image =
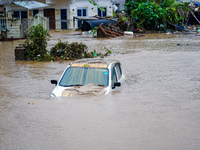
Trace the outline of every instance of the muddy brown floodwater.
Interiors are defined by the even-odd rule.
[[[121,61],[123,69],[127,78],[126,83],[116,91],[105,96],[72,97],[50,98],[50,93],[55,87],[49,83],[51,79],[58,79],[69,62],[60,63],[56,62],[41,63],[20,61],[15,61],[14,54],[14,47],[23,41],[3,42],[0,43],[0,150],[73,150],[77,149],[82,150],[165,150],[197,150],[200,146],[200,41],[200,37],[193,35],[178,35],[154,34],[134,39],[131,37],[121,37],[109,39],[94,39],[88,38],[83,35],[71,35],[67,32],[52,32],[51,40],[48,45],[48,49],[56,44],[58,39],[85,43],[90,51],[95,49],[99,52],[105,52],[104,47],[118,53],[108,57],[115,58]]]

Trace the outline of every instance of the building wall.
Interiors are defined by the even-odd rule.
[[[86,8],[87,10],[87,16],[93,16],[98,15],[98,8],[92,4],[87,1],[89,0],[37,0],[37,1],[45,3],[49,5],[51,5],[50,6],[43,8],[39,8],[39,14],[44,15],[44,9],[55,9],[55,28],[57,29],[61,29],[61,17],[60,10],[63,9],[67,9],[67,13],[68,29],[73,29],[77,28],[77,21],[75,22],[75,26],[74,28],[73,21],[73,17],[76,16],[77,16],[77,8]],[[107,16],[112,16],[113,13],[112,0],[96,0],[94,1],[98,3],[99,6],[106,7],[107,12]],[[12,18],[12,15],[14,10],[27,11],[27,9],[13,4],[9,4],[11,5],[7,5],[8,18]],[[29,19],[33,18],[32,17],[32,10],[30,10],[28,11]]]
[[[93,16],[98,15],[98,10],[97,6],[95,6],[92,4],[87,1],[89,0],[74,0],[72,4],[70,4],[70,13],[68,17],[69,21],[69,28],[72,29],[74,28],[73,25],[73,17],[76,16],[77,16],[77,8],[86,8],[87,10],[87,16]],[[101,6],[101,7],[105,7],[107,11],[107,16],[112,16],[113,12],[112,3],[110,0],[98,0],[97,4]],[[75,23],[75,27],[76,29],[77,27],[77,20]]]
[[[114,0],[113,3],[117,5],[118,6],[119,6],[118,10],[124,10],[124,8],[125,0]]]
[[[60,9],[67,9],[67,15],[68,25],[68,29],[73,29],[77,28],[77,21],[75,21],[75,28],[73,25],[73,17],[76,16],[77,16],[77,8],[86,8],[87,10],[87,16],[94,16],[98,14],[98,11],[97,6],[95,6],[92,4],[87,1],[89,0],[67,0],[69,1],[63,0],[46,0],[46,4],[51,5],[51,6],[44,8],[56,8],[55,11],[56,29],[61,29],[61,18]],[[106,7],[107,11],[107,16],[112,16],[113,11],[112,4],[111,0],[97,0],[94,2],[97,2],[100,6],[105,7]]]
[[[63,9],[67,9],[67,15],[68,17],[70,13],[69,11],[70,7],[69,9],[70,3],[73,1],[71,0],[46,0],[46,4],[50,5],[49,7],[45,7],[44,9],[53,8],[55,8],[55,26],[56,30],[61,29],[61,15],[60,10]]]

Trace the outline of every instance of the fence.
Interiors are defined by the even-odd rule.
[[[38,24],[42,24],[43,25],[45,29],[49,31],[49,19],[39,14],[37,14],[37,16],[36,14],[32,20],[31,18],[31,26],[37,26]]]

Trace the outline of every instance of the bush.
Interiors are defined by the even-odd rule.
[[[50,34],[48,32],[43,26],[42,24],[38,24],[37,26],[31,26],[31,27],[28,31],[27,38],[25,42],[26,51],[25,54],[25,58],[28,60],[37,60],[37,58],[41,60],[43,60],[45,56],[46,59],[47,52],[47,48],[46,50],[47,44],[47,40],[49,40],[49,38]]]
[[[68,42],[63,42],[59,39],[57,44],[53,47],[52,47],[50,51],[50,55],[53,57],[61,57],[62,55],[62,59],[67,60],[72,60],[84,58],[89,58],[94,57],[94,53],[93,55],[92,52],[88,53],[87,50],[87,46],[81,42],[81,43],[76,42],[72,42],[70,45]]]

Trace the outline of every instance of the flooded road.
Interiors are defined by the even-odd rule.
[[[15,61],[13,48],[22,42],[21,41],[5,42],[0,42],[0,149],[17,150],[52,150],[58,149],[61,150],[71,149],[90,150],[109,150],[113,149],[126,150],[161,150],[195,150],[200,148],[200,130],[199,126],[200,122],[200,58],[200,37],[192,35],[187,35],[183,36],[179,35],[154,34],[134,39],[130,37],[122,37],[110,39],[92,39],[78,35],[71,36],[57,32],[54,32],[48,45],[48,49],[56,44],[58,39],[85,43],[88,47],[89,51],[105,52],[105,47],[116,53],[108,57],[120,60],[127,79],[126,83],[116,91],[105,96],[96,96],[77,98],[72,97],[50,98],[50,93],[55,86],[50,84],[50,79],[58,79],[69,62],[39,63],[33,62]]]

